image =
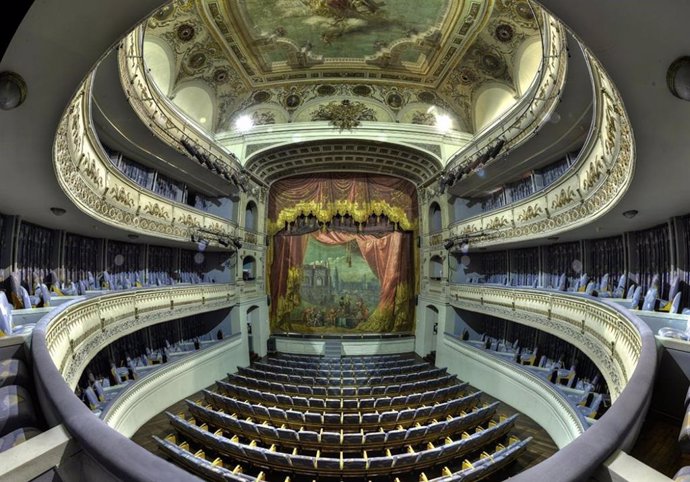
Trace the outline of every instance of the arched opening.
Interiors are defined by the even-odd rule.
[[[437,255],[430,257],[429,268],[429,276],[431,280],[441,281],[443,275],[443,261],[441,257]]]
[[[242,270],[242,277],[244,281],[253,281],[256,277],[256,262],[254,256],[247,256],[243,259]]]
[[[442,229],[442,214],[440,205],[436,202],[432,202],[429,208],[429,232],[432,233],[440,232]]]
[[[524,42],[519,48],[515,57],[515,69],[514,76],[516,82],[520,98],[530,86],[538,72],[542,61],[542,44],[540,38],[533,38]]]
[[[436,347],[438,331],[438,327],[439,311],[434,305],[427,305],[425,309],[425,321],[426,319],[425,327],[427,343],[426,350],[428,352],[436,352]]]
[[[490,125],[503,114],[509,110],[517,101],[515,93],[512,89],[502,84],[494,83],[482,90],[477,97],[474,105],[475,135]]]
[[[150,80],[152,79],[162,94],[168,96],[172,89],[172,83],[174,79],[174,68],[175,70],[174,56],[169,47],[164,41],[152,36],[147,36],[144,42],[144,47],[143,51],[144,63],[148,71]]]
[[[259,340],[260,338],[258,334],[260,318],[259,320],[260,310],[258,306],[255,305],[248,308],[246,314],[246,318],[248,337],[248,343],[250,354],[250,360],[252,357],[252,353],[259,353],[258,347],[254,346],[254,340]]]
[[[257,213],[258,209],[256,203],[253,201],[249,201],[246,206],[245,211],[245,230],[255,232],[257,228]]]
[[[198,85],[192,84],[187,84],[179,89],[175,94],[172,102],[193,121],[197,123],[200,127],[209,132],[212,132],[214,127],[214,103],[213,96],[204,88]]]

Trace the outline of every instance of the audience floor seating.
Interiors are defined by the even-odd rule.
[[[203,400],[186,400],[186,409],[180,414],[166,414],[174,432],[154,438],[161,454],[185,469],[209,480],[249,481],[254,480],[368,479],[440,481],[479,480],[508,465],[523,453],[530,439],[519,440],[509,435],[518,415],[506,416],[499,414],[500,402],[483,403],[481,392],[475,391],[455,377],[409,354],[366,357],[322,357],[280,354],[256,362],[229,375],[226,381],[218,381],[215,389],[203,390]]]

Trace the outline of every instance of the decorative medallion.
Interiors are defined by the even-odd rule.
[[[361,121],[376,121],[375,112],[370,108],[359,102],[352,102],[348,100],[344,100],[340,103],[334,102],[320,106],[316,111],[312,113],[312,120],[316,121],[321,120],[328,120],[335,127],[342,131],[346,129],[351,130],[360,125]]]
[[[270,92],[264,91],[257,91],[253,96],[253,100],[257,103],[263,103],[269,100],[271,96]]]
[[[156,20],[162,21],[165,20],[169,17],[170,17],[174,10],[172,6],[173,5],[166,5],[155,12],[153,16]]]
[[[228,80],[229,76],[227,70],[223,69],[217,69],[213,74],[213,78],[215,82],[220,84],[225,82]]]
[[[389,94],[386,98],[386,102],[389,106],[390,107],[394,109],[399,109],[403,104],[403,99],[401,95],[396,92],[394,92]]]
[[[355,95],[362,96],[367,96],[371,95],[372,90],[370,86],[364,85],[356,85],[352,90],[352,91]]]
[[[421,91],[417,96],[419,100],[420,101],[426,103],[432,103],[436,100],[436,96],[433,92],[427,91]]]
[[[285,98],[285,106],[290,109],[293,109],[297,107],[301,104],[302,100],[300,96],[294,93],[289,95]]]
[[[183,42],[187,42],[193,39],[195,35],[195,29],[192,25],[188,24],[181,24],[177,29],[177,38]]]
[[[477,76],[472,70],[465,68],[460,71],[458,77],[459,82],[465,85],[470,85],[477,80]]]
[[[513,39],[514,31],[513,27],[508,24],[499,24],[495,30],[495,35],[498,40],[502,42],[509,42]]]
[[[329,85],[319,85],[321,86],[317,87],[316,91],[319,96],[329,96],[335,94],[336,90],[335,86]]]
[[[206,62],[207,59],[205,54],[200,52],[193,54],[190,58],[188,62],[188,64],[191,68],[196,69],[203,67]]]
[[[520,2],[515,5],[515,10],[518,15],[526,20],[534,20],[534,13],[531,7],[527,3],[523,2]]]

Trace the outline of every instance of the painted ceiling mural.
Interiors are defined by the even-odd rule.
[[[374,114],[362,120],[435,125],[434,111],[447,114],[453,119],[453,129],[474,133],[473,106],[480,88],[489,82],[498,83],[517,92],[515,74],[516,53],[524,43],[539,36],[538,18],[525,0],[281,0],[179,0],[158,11],[147,23],[145,39],[164,43],[172,54],[173,78],[171,98],[186,85],[201,81],[213,97],[215,107],[212,131],[216,133],[229,132],[240,115],[249,115],[255,125],[322,120],[318,114],[325,106],[345,100],[360,103]]]

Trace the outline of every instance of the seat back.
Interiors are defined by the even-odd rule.
[[[604,291],[608,291],[609,278],[609,274],[607,273],[603,275],[600,281],[599,286],[599,290]]]
[[[638,309],[639,307],[642,295],[642,288],[641,286],[637,286],[634,290],[632,297],[631,305],[631,309]]]
[[[8,301],[4,292],[0,290],[0,336],[11,335],[13,330],[11,309],[12,308]]]
[[[658,288],[654,286],[649,289],[645,295],[642,306],[642,310],[647,311],[654,311],[655,306],[658,295]]]
[[[674,296],[671,303],[670,313],[679,313],[682,293],[679,290]]]

